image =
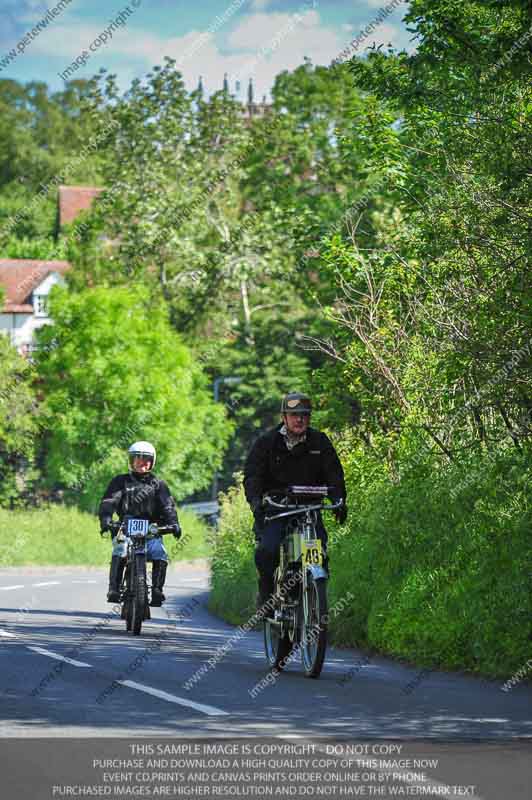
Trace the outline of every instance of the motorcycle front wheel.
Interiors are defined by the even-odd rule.
[[[302,602],[302,619],[300,647],[303,667],[306,677],[313,678],[319,678],[323,666],[327,644],[327,591],[326,578],[315,578],[310,572],[307,577],[306,594],[306,603]]]
[[[124,599],[122,609],[121,618],[126,621],[126,630],[131,632],[132,624],[132,603],[133,591],[134,569],[133,565],[130,561],[126,567]]]
[[[132,585],[133,595],[130,600],[131,604],[131,629],[134,635],[139,635],[141,631],[142,622],[144,618],[147,601],[146,568],[144,555],[136,557]]]

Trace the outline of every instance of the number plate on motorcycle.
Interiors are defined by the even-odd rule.
[[[131,518],[127,520],[127,532],[128,536],[141,535],[147,535],[149,528],[149,521],[145,519]]]
[[[322,544],[321,540],[314,540],[302,543],[303,550],[302,551],[303,564],[306,566],[317,565],[322,565],[323,560],[322,549]]]

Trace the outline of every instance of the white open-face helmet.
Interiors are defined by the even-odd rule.
[[[151,443],[144,441],[139,441],[131,445],[128,451],[129,469],[135,472],[133,464],[136,457],[140,457],[146,459],[150,459],[151,462],[149,468],[143,471],[148,472],[152,470],[156,461],[156,452],[155,448]]]

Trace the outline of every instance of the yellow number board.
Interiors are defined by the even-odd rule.
[[[304,566],[318,565],[322,565],[323,560],[322,551],[322,543],[319,539],[302,543],[302,554]]]

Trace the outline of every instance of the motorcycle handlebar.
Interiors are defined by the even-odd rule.
[[[323,502],[317,505],[314,504],[306,506],[290,505],[276,502],[268,495],[264,495],[263,502],[275,508],[279,508],[285,511],[295,510],[299,511],[314,510],[318,509],[321,510],[335,510],[343,505],[343,500],[341,497],[336,503],[324,504]]]

